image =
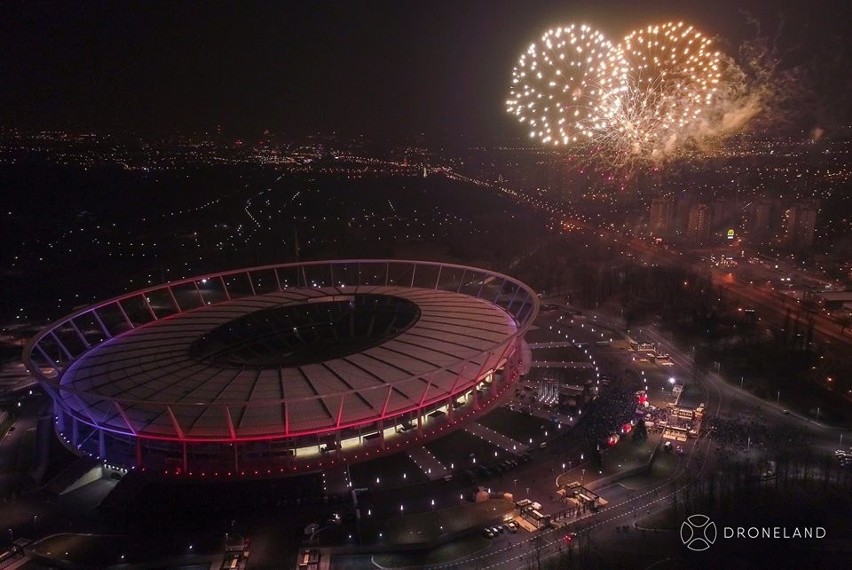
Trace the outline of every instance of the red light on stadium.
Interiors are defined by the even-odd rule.
[[[613,446],[617,444],[620,438],[619,438],[618,434],[612,434],[608,437],[607,441],[607,445],[609,446]]]
[[[111,462],[150,468],[169,477],[257,476],[304,471],[338,465],[337,459],[367,460],[456,429],[498,400],[518,377],[520,340],[538,314],[539,300],[531,288],[508,276],[466,266],[403,260],[339,260],[253,267],[183,279],[132,292],[81,309],[42,329],[25,347],[23,362],[54,395],[56,420],[59,433],[81,434],[80,425],[97,435],[65,442],[82,454],[98,452]],[[340,439],[439,410],[474,387],[490,372],[503,372],[486,397],[479,396],[470,411],[450,420],[386,442],[382,436],[377,449],[363,449],[369,442],[357,441],[324,460],[315,458],[317,436]],[[328,342],[326,359],[315,356],[316,347],[286,327],[263,329],[269,323],[297,322],[309,304],[318,319],[348,311],[405,324],[395,328],[380,325],[368,339],[360,330],[349,333],[364,343]],[[153,395],[147,381],[153,370],[169,381]],[[161,345],[168,338],[169,352],[146,349],[142,358],[136,348]],[[90,362],[108,362],[116,381]],[[215,378],[210,387],[199,388],[199,377]],[[372,363],[365,371],[352,363],[360,358]],[[80,342],[78,329],[98,331]],[[230,333],[240,334],[239,350],[231,344]],[[345,381],[350,376],[362,379],[356,387]],[[291,391],[280,393],[282,377]],[[408,337],[435,341],[429,342],[405,342]],[[276,396],[250,399],[254,392]],[[471,328],[470,314],[482,315]],[[278,448],[286,452],[283,468]],[[199,318],[206,333],[197,333]],[[277,443],[264,450],[263,441]]]
[[[621,430],[623,434],[627,434],[631,432],[633,428],[633,426],[629,423],[627,423],[623,425]]]

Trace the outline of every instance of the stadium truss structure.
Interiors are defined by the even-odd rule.
[[[194,277],[132,292],[76,311],[41,330],[25,347],[23,360],[53,399],[56,430],[68,447],[112,465],[165,473],[241,475],[299,472],[320,469],[334,461],[360,461],[453,428],[486,411],[519,377],[523,362],[522,339],[539,311],[539,298],[528,286],[506,275],[466,266],[420,261],[384,260],[333,260],[254,267]]]

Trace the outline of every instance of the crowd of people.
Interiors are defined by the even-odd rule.
[[[584,434],[586,443],[590,444],[599,445],[605,442],[610,434],[618,433],[623,425],[634,419],[637,402],[637,398],[634,392],[628,389],[612,386],[589,406],[586,411]]]
[[[668,422],[670,413],[669,409],[652,406],[642,408],[640,405],[639,409],[642,411],[641,417],[646,422],[646,426],[649,431],[653,431],[661,429],[662,425]]]

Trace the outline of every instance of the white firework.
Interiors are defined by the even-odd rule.
[[[513,70],[509,97],[506,102],[507,111],[528,127],[529,136],[549,145],[567,145],[590,141],[606,127],[599,108],[603,91],[616,89],[625,69],[619,62],[619,54],[601,33],[586,25],[571,25],[549,29],[522,54]]]

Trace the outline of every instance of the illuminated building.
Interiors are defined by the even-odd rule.
[[[793,247],[810,247],[813,243],[814,232],[819,206],[817,200],[799,202],[785,212],[785,218],[786,240],[788,246]]]
[[[673,203],[668,197],[658,197],[653,199],[650,206],[649,221],[649,229],[652,235],[665,234],[669,231],[673,216]]]
[[[774,207],[771,201],[760,201],[753,205],[749,235],[750,239],[753,243],[762,243],[767,241],[773,237],[773,231],[776,225],[774,213]]]
[[[690,209],[688,218],[687,237],[693,244],[700,245],[707,243],[710,231],[710,208],[705,204],[696,204]]]
[[[346,260],[255,267],[185,279],[126,294],[77,311],[40,331],[25,348],[24,361],[53,399],[56,431],[70,448],[117,465],[162,472],[250,474],[317,470],[334,460],[360,461],[458,426],[484,412],[519,379],[522,363],[521,340],[538,313],[539,299],[529,287],[511,277],[472,267],[418,261]]]

